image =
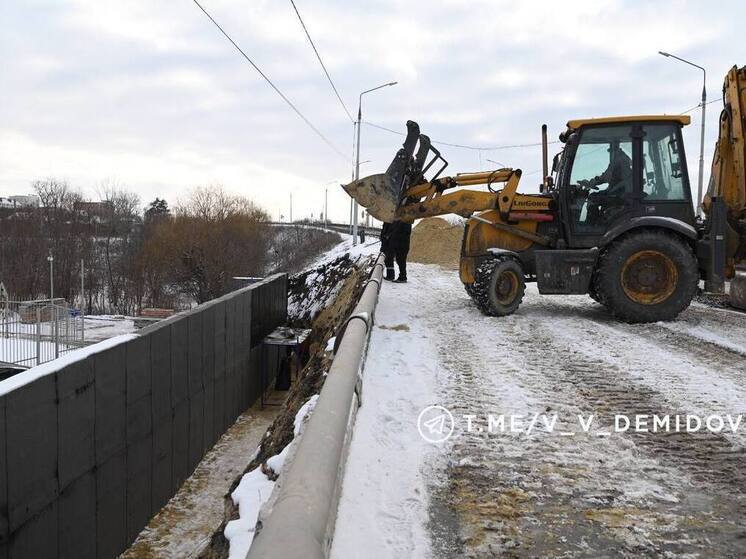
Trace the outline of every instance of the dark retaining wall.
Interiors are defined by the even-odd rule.
[[[202,458],[238,416],[260,397],[261,339],[287,318],[287,276],[281,273],[144,329],[131,339],[89,355],[0,396],[0,558],[91,557],[112,558],[124,551],[148,522],[175,493]]]

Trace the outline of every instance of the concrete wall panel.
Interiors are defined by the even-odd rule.
[[[137,401],[151,393],[150,335],[143,337],[138,337],[125,344],[126,357],[127,399],[127,404]]]
[[[226,425],[226,429],[235,422],[235,417],[233,413],[233,403],[236,397],[233,385],[233,375],[231,371],[231,374],[226,374],[224,381],[224,402],[223,404],[224,408],[223,412],[224,416],[224,424]]]
[[[246,342],[250,337],[251,327],[250,318],[251,320],[251,292],[247,292],[236,298],[236,312],[240,319],[240,326],[237,326],[236,331],[236,340],[237,348],[240,352],[245,348]]]
[[[57,377],[58,405],[58,473],[60,490],[64,489],[75,479],[90,471],[95,464],[95,392],[93,363],[92,359],[86,359],[69,365]]]
[[[217,442],[217,441],[227,429],[230,424],[226,424],[225,401],[225,377],[221,377],[215,380],[214,387],[213,425],[213,440]]]
[[[125,350],[123,345],[119,345],[102,352],[96,354],[93,358],[95,382],[95,448],[97,464],[101,464],[115,454],[124,451],[126,444],[126,387]]]
[[[0,444],[0,558],[3,559],[3,547],[7,554],[7,543],[9,536],[8,509],[7,478],[7,463],[6,444]],[[4,396],[0,396],[0,443],[2,443],[7,440],[6,422],[6,404]]]
[[[204,454],[204,392],[202,391],[190,397],[189,404],[189,447],[188,462],[190,475]]]
[[[232,373],[235,366],[234,354],[236,339],[236,302],[233,298],[225,301],[225,323],[226,327],[225,346],[225,360],[226,374]]]
[[[235,333],[233,343],[233,363],[242,370],[244,365],[245,354],[244,340],[245,342],[245,332],[248,327],[247,321],[248,315],[246,303],[246,298],[242,296],[235,297],[234,314],[234,329]]]
[[[215,384],[212,378],[209,383],[206,383],[204,391],[203,434],[203,447],[204,453],[212,447],[215,441],[214,436],[214,426],[213,428],[214,412]]]
[[[110,559],[117,556],[125,549],[127,544],[126,519],[127,486],[126,463],[126,456],[124,450],[110,457],[106,462],[99,464],[95,472],[96,482],[96,541],[97,557],[104,559]]]
[[[189,346],[188,331],[188,325],[186,317],[174,322],[171,326],[171,364],[172,386],[172,407],[187,400],[188,396],[188,350]]]
[[[214,339],[214,367],[213,371],[215,380],[216,379],[225,377],[225,343],[226,329],[225,324],[226,320],[225,311],[226,305],[224,301],[220,301],[214,307],[213,335]]]
[[[206,386],[214,377],[215,353],[215,340],[214,327],[216,314],[215,305],[211,305],[199,314],[203,325],[202,334],[202,356],[203,378],[203,386]]]
[[[59,558],[82,559],[94,559],[96,555],[96,478],[92,472],[88,472],[70,484],[60,495],[58,512]]]
[[[264,359],[265,363],[265,367],[269,370],[275,366],[275,360],[271,347],[264,350],[260,344],[250,349],[249,362],[249,370],[247,387],[247,391],[249,395],[249,401],[248,405],[251,406],[261,395],[261,386],[262,360]],[[266,350],[264,357],[261,353]],[[269,379],[266,381],[269,383]]]
[[[152,400],[149,394],[136,401],[127,404],[127,444],[130,445],[150,436],[152,432],[152,414],[151,416]]]
[[[127,451],[127,538],[128,542],[133,541],[137,535],[147,524],[152,515],[152,447],[153,443],[152,437],[148,437],[128,446]]]
[[[173,428],[172,415],[156,424],[153,433],[152,500],[152,508],[154,512],[160,509],[174,494],[172,477],[173,459]]]
[[[203,374],[202,351],[203,321],[201,315],[197,313],[188,314],[187,320],[188,328],[188,384],[190,397],[194,394],[203,390]]]
[[[151,372],[152,394],[152,412],[154,423],[158,424],[162,421],[170,423],[172,414],[171,387],[171,328],[161,328],[151,333]]]
[[[9,548],[9,557],[13,558],[54,559],[58,556],[58,504],[56,500],[27,522],[11,537]]]
[[[42,377],[11,392],[6,395],[6,409],[7,449],[11,451],[7,455],[7,468],[9,527],[11,532],[15,531],[50,504],[55,501],[58,495],[57,462],[57,431],[56,374]]]
[[[175,492],[181,485],[189,475],[189,413],[190,409],[189,400],[179,403],[174,409],[173,418],[173,449],[172,486]]]

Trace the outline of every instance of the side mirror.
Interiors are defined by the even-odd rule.
[[[553,174],[557,172],[561,155],[561,152],[558,152],[553,158],[553,160],[551,172]]]

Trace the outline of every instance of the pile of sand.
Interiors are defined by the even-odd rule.
[[[429,264],[435,264],[452,269],[458,269],[459,265],[461,246],[464,229],[464,220],[456,216],[448,216],[444,218],[437,217],[424,219],[417,223],[412,230],[408,261]]]

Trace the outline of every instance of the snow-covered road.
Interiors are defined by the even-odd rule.
[[[463,290],[456,273],[414,263],[409,284],[384,284],[365,368],[362,402],[351,443],[332,552],[332,557],[538,557],[741,556],[746,548],[746,424],[732,425],[746,409],[746,314],[693,304],[676,322],[641,325],[618,324],[586,296],[540,296],[531,285],[519,311],[511,317],[492,318],[481,315]],[[429,404],[443,405],[455,419],[454,435],[443,444],[426,443],[417,432],[418,414]],[[688,414],[704,421],[698,432],[684,432]],[[653,416],[670,418],[669,426],[653,432]],[[710,415],[725,421],[722,430],[713,418],[708,429],[703,424]],[[532,418],[538,418],[530,435],[525,431]],[[510,416],[515,416],[515,432],[510,432]],[[632,423],[623,433],[625,417]],[[682,424],[676,433],[676,415]]]

